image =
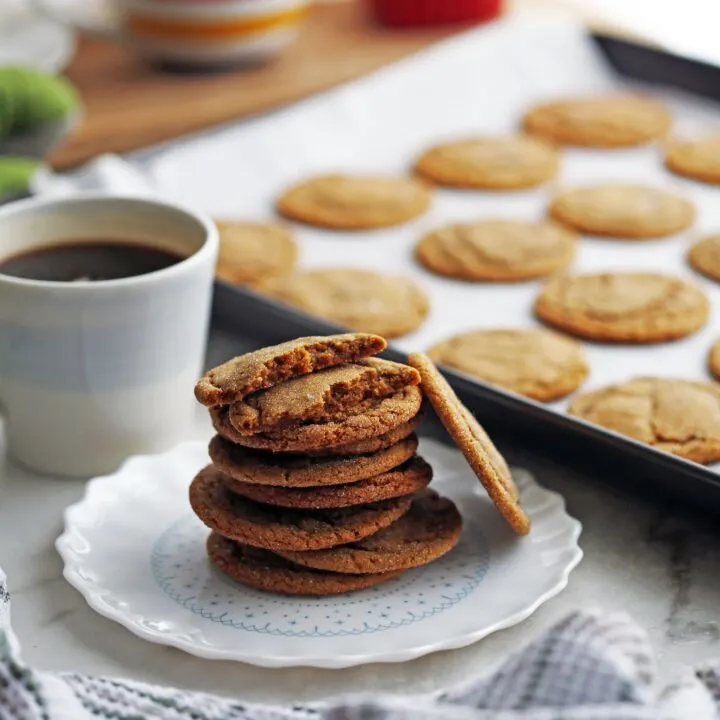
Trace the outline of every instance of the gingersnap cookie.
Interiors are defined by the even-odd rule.
[[[297,246],[288,231],[278,224],[243,221],[219,221],[215,222],[219,232],[220,247],[216,273],[220,278],[232,283],[243,284],[251,284],[269,276],[280,276],[288,274],[294,267],[297,261],[298,251]]]
[[[708,354],[708,367],[710,371],[716,379],[720,380],[720,339],[712,345]]]
[[[555,198],[549,208],[549,214],[556,220],[584,233],[615,238],[646,239],[663,237],[676,234],[692,225],[695,217],[695,209],[692,203],[674,193],[656,188],[618,183],[575,188],[562,193]]]
[[[238,582],[260,590],[290,595],[315,596],[319,597],[343,593],[372,587],[388,581],[399,576],[403,571],[383,573],[369,573],[364,575],[335,573],[310,569],[294,564],[271,552],[235,542],[212,532],[207,541],[207,550],[210,562],[221,572]]]
[[[638,96],[619,94],[591,97],[568,98],[540,104],[530,109],[523,118],[523,129],[529,134],[557,144],[604,148],[625,147],[643,144],[664,136],[670,127],[671,119],[665,108],[657,102]]]
[[[520,136],[500,136],[461,139],[447,142],[431,147],[418,158],[414,168],[415,172],[430,181],[447,187],[499,190],[510,190],[534,187],[548,180],[556,174],[559,162],[559,154],[554,147],[538,139]]]
[[[195,388],[195,395],[198,401],[207,407],[217,407],[240,401],[250,394],[273,386],[279,383],[329,367],[375,355],[387,347],[386,340],[376,335],[357,333],[335,335],[303,337],[273,346],[266,347],[234,358],[210,370],[200,379]]]
[[[419,412],[422,400],[421,391],[415,386],[408,386],[394,395],[380,399],[359,414],[349,416],[341,420],[305,424],[275,431],[269,431],[248,436],[239,434],[229,421],[227,408],[211,408],[210,414],[216,431],[225,438],[245,447],[273,452],[299,453],[352,443],[386,433],[403,424],[408,422]]]
[[[228,418],[233,427],[242,435],[278,430],[309,422],[341,421],[350,415],[360,413],[376,404],[378,400],[395,394],[406,387],[419,384],[419,373],[407,365],[377,358],[369,358],[328,368],[292,379],[251,395],[229,407]]]
[[[550,222],[532,222],[497,220],[485,220],[473,223],[452,224],[433,231],[423,237],[416,248],[416,256],[420,263],[431,271],[445,276],[472,281],[516,281],[543,276],[566,267],[574,259],[577,236],[570,230]]]
[[[346,484],[317,487],[284,487],[246,483],[231,477],[226,477],[226,485],[228,489],[254,501],[287,508],[312,509],[339,508],[377,502],[383,500],[410,495],[426,488],[432,478],[432,467],[421,458],[417,457],[389,471],[369,478]]]
[[[323,458],[327,459],[348,456],[368,455],[388,448],[408,437],[418,429],[422,419],[421,411],[416,416],[385,433],[376,436],[342,444],[303,450],[302,456],[312,458]],[[220,436],[231,443],[238,444],[238,439],[242,442],[244,438],[237,433],[227,418],[227,408],[211,408],[209,412],[213,427]],[[278,443],[273,443],[266,438],[264,445],[273,444],[275,449],[264,448],[258,452],[279,458],[296,456],[294,452],[278,449]]]
[[[421,378],[421,386],[442,423],[467,460],[471,468],[487,491],[489,497],[515,532],[520,535],[527,535],[530,529],[530,521],[519,504],[519,495],[506,463],[482,427],[463,404],[429,357],[422,353],[410,353],[408,363],[419,371]]]
[[[390,446],[369,454],[343,457],[310,457],[306,455],[280,455],[251,450],[229,442],[217,434],[210,442],[209,453],[211,461],[224,474],[246,484],[277,487],[300,488],[338,485],[356,482],[387,472],[403,464],[415,454],[418,444],[417,436],[413,433]]]
[[[405,177],[340,175],[322,175],[308,179],[288,189],[277,201],[277,209],[279,213],[290,219],[317,226],[338,229],[370,229],[400,224],[419,216],[429,208],[431,201],[431,193],[424,183]]]
[[[404,277],[357,269],[326,269],[312,271],[298,272],[281,279],[270,279],[257,285],[259,291],[313,315],[352,329],[376,333],[387,338],[394,338],[411,332],[421,325],[429,311],[429,304],[426,294],[411,280]]]
[[[690,249],[687,256],[688,262],[694,269],[713,280],[720,281],[720,234],[715,234],[703,238],[696,242]]]
[[[379,531],[401,517],[409,509],[411,498],[407,496],[346,508],[318,510],[298,510],[276,507],[255,502],[230,491],[227,486],[227,478],[210,464],[198,473],[190,485],[189,498],[193,511],[206,526],[224,537],[246,544],[271,550],[312,550],[352,542]]]
[[[720,133],[709,136],[686,140],[674,140],[670,142],[666,153],[665,164],[668,169],[677,174],[710,184],[720,184]]]
[[[709,301],[701,290],[683,279],[655,273],[619,273],[610,273],[555,277],[547,283],[536,300],[534,308],[537,317],[555,327],[580,337],[599,341],[644,343],[661,342],[681,338],[696,332],[706,323],[709,315]]]
[[[580,395],[574,399],[568,410],[570,414],[676,455],[701,463],[709,463],[720,460],[720,386],[713,383],[651,377],[644,377],[609,386]]]
[[[396,522],[372,536],[351,544],[323,550],[304,552],[281,551],[281,556],[299,565],[316,569],[353,574],[396,571],[427,564],[437,559],[451,550],[459,540],[462,528],[462,519],[453,502],[431,490],[425,490],[414,498],[409,511]]]
[[[578,342],[548,330],[534,329],[511,329],[479,330],[458,334],[431,347],[427,354],[435,362],[454,368],[485,381],[539,401],[550,401],[566,396],[578,388],[588,376],[589,369],[583,348]]]
[[[314,458],[323,457],[354,456],[371,454],[390,447],[415,432],[421,424],[423,414],[421,410],[414,418],[381,435],[339,445],[312,450],[303,450],[303,455]]]

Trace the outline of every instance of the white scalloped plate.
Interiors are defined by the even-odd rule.
[[[373,662],[400,662],[441,650],[465,646],[491,633],[518,623],[566,586],[569,574],[583,556],[578,544],[581,524],[566,513],[562,497],[539,486],[527,471],[514,470],[524,505],[534,524],[529,537],[517,539],[499,516],[459,452],[433,440],[422,439],[420,451],[436,470],[432,487],[454,499],[462,513],[465,525],[461,542],[451,553],[426,567],[412,570],[395,580],[372,589],[324,599],[291,598],[242,587],[211,569],[204,555],[205,528],[188,509],[187,488],[194,474],[208,461],[205,442],[185,443],[162,455],[130,458],[115,474],[90,481],[84,498],[65,512],[65,530],[55,545],[64,561],[64,575],[95,610],[147,640],[176,647],[203,658],[234,660],[269,667],[304,666],[339,668]]]

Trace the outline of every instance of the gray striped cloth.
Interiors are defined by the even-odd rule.
[[[31,669],[19,659],[18,644],[10,628],[10,599],[4,576],[0,570],[0,720],[450,720],[720,720],[720,662],[688,673],[663,689],[656,687],[652,652],[645,634],[627,615],[581,611],[568,616],[535,641],[505,661],[496,672],[458,687],[428,696],[344,697],[317,704],[281,708],[255,705],[199,693],[160,687],[127,680],[42,672]]]

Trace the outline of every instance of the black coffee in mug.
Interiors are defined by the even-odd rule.
[[[167,268],[183,260],[181,256],[153,246],[119,240],[108,239],[88,241],[69,240],[61,243],[33,248],[25,252],[0,260],[0,274],[23,279],[62,282],[113,280],[143,275]]]

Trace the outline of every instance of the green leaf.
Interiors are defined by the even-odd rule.
[[[66,78],[53,76],[32,68],[14,67],[0,67],[0,102],[4,108],[0,106],[0,138],[29,132],[47,122],[65,118],[72,114],[79,106],[78,94],[72,84]],[[8,128],[8,117],[11,117]]]
[[[39,168],[41,164],[38,160],[31,158],[7,156],[5,157],[0,157],[0,195],[15,194],[19,193],[24,194],[28,192],[30,188],[30,183],[34,174]]]

